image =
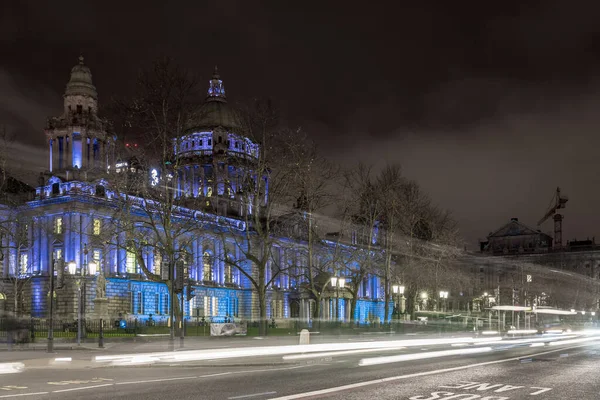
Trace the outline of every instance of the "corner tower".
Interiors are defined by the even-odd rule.
[[[97,175],[105,174],[110,164],[115,142],[114,136],[110,133],[111,127],[108,121],[98,116],[98,97],[96,88],[93,84],[91,71],[84,63],[84,59],[80,55],[78,64],[71,69],[70,79],[66,86],[64,96],[64,107],[62,116],[48,118],[45,131],[49,146],[49,171],[52,175],[63,176],[70,180],[69,172],[75,173],[83,171]]]

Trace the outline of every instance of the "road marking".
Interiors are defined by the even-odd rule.
[[[197,378],[202,378],[218,376],[227,375],[231,374],[233,372],[223,372],[225,373],[220,373],[205,375],[197,376]]]
[[[104,381],[111,381],[114,379],[104,378],[93,378],[89,380],[74,380],[64,381],[50,382],[46,382],[50,385],[64,385],[77,384],[81,384],[98,383]]]
[[[237,396],[232,397],[228,397],[228,400],[241,399],[246,398],[255,397],[273,394],[275,394],[278,392],[272,391],[270,392],[266,392],[253,394]]]
[[[57,393],[73,391],[82,390],[94,389],[95,388],[110,386],[115,385],[111,383],[107,384],[97,385],[92,386],[84,387],[65,389],[60,390],[52,391],[52,393]]]
[[[72,358],[70,357],[64,357],[62,358],[55,358],[54,362],[68,362],[72,361]]]
[[[533,396],[535,395],[538,395],[545,392],[552,390],[552,388],[536,387],[530,387],[533,389],[540,389],[537,391],[529,394]]]
[[[512,361],[518,361],[523,358],[528,357],[533,357],[586,346],[587,345],[579,345],[566,348],[531,354],[521,357],[516,357],[467,365],[465,366],[447,368],[404,375],[395,376],[340,386],[314,391],[295,394],[271,399],[272,400],[291,400],[304,398],[327,394],[383,383],[425,376],[474,368],[489,365],[497,364]]]
[[[33,396],[40,395],[49,394],[49,392],[37,392],[35,393],[14,394],[6,395],[1,395],[0,398],[10,398],[14,397]]]
[[[160,379],[148,380],[132,381],[116,383],[116,385],[139,384],[144,383],[161,382],[166,381],[183,380],[190,379],[195,379],[198,377],[196,376],[188,376],[186,377],[182,377],[166,378]]]
[[[8,385],[6,386],[4,386],[0,387],[0,390],[4,390],[8,391],[12,390],[27,389],[27,387],[22,386]]]

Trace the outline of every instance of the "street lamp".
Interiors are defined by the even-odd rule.
[[[88,263],[88,271],[89,275],[96,275],[97,271],[97,263],[93,260]]]
[[[441,298],[443,303],[442,303],[444,307],[443,306],[442,312],[444,312],[446,307],[445,306],[445,302],[448,297],[449,293],[448,291],[440,291],[439,296],[440,294],[440,300]]]
[[[339,320],[339,288],[344,289],[346,279],[342,277],[338,277],[335,276],[331,277],[331,284],[335,289],[336,296],[335,307],[335,316],[336,320]]]
[[[70,275],[75,275],[76,271],[76,262],[74,261],[70,261],[68,264],[68,271]]]
[[[400,314],[404,312],[403,307],[402,301],[404,298],[403,296],[405,288],[403,285],[394,284],[392,287],[393,294],[398,295],[398,304],[397,309],[398,315],[398,319],[400,319]]]

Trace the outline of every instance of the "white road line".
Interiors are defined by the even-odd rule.
[[[57,393],[74,391],[81,390],[85,390],[97,388],[102,387],[111,386],[114,384],[110,383],[109,384],[105,384],[92,386],[82,387],[75,388],[65,389],[60,390],[52,391],[52,393]]]
[[[202,378],[218,376],[227,375],[229,375],[233,372],[223,372],[225,373],[220,373],[212,374],[197,376],[197,378]]]
[[[275,394],[278,392],[272,391],[270,392],[266,392],[253,394],[237,396],[232,397],[228,397],[228,400],[241,399],[246,398],[255,397],[273,394]]]
[[[526,357],[533,357],[557,352],[575,348],[584,347],[585,345],[576,346],[560,349],[531,354],[520,357],[516,357],[467,365],[465,366],[447,368],[404,375],[395,376],[368,381],[351,384],[314,391],[295,394],[271,399],[269,400],[292,400],[328,394],[367,386],[383,383],[412,378],[437,374],[462,370],[512,361],[518,361]]]
[[[0,398],[7,398],[18,397],[31,396],[40,395],[49,394],[49,392],[38,392],[34,393],[26,393],[18,394],[4,395],[0,396]]]
[[[188,376],[186,377],[179,377],[169,378],[157,379],[149,380],[131,381],[125,382],[115,383],[115,385],[121,385],[134,384],[147,383],[158,382],[169,381],[180,380],[191,379],[195,379],[198,377],[196,376]]]

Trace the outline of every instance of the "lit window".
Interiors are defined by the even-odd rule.
[[[162,314],[166,314],[165,315],[169,314],[169,308],[170,306],[169,301],[169,297],[168,293],[164,293],[162,297],[163,297],[162,306]]]
[[[159,250],[155,250],[154,252],[153,263],[153,270],[154,274],[161,276],[161,275],[162,256]]]
[[[234,272],[235,272],[234,268],[231,264],[227,263],[225,266],[225,283],[234,283]]]
[[[101,257],[101,251],[99,250],[93,250],[92,256],[93,262],[94,260],[97,264],[98,265],[100,261]]]
[[[126,272],[132,274],[136,273],[136,255],[134,251],[130,250],[127,251],[126,262]]]
[[[204,296],[203,309],[204,307],[204,316],[211,316],[211,311],[210,302],[211,298],[207,296]]]
[[[211,197],[212,195],[212,187],[208,187],[207,190],[207,197]]]
[[[212,315],[215,316],[219,315],[218,308],[218,299],[217,297],[213,297],[212,300]]]
[[[93,235],[100,235],[101,231],[101,220],[99,219],[94,219],[93,222]]]
[[[54,233],[57,234],[62,234],[63,230],[63,221],[62,217],[56,217],[54,221]]]
[[[23,275],[27,274],[28,270],[28,254],[26,253],[21,253],[20,255],[19,272],[22,276]]]
[[[56,248],[54,251],[54,258],[55,260],[59,260],[62,259],[63,255],[63,250],[60,248]]]
[[[142,292],[138,292],[137,295],[137,314],[142,314],[144,313],[143,300],[143,294]]]
[[[212,259],[210,253],[206,252],[204,252],[203,257],[203,279],[207,281],[211,281],[212,279]]]
[[[217,316],[218,314],[218,298],[216,297],[212,297],[204,296],[204,302],[203,306],[204,310],[204,315],[207,316]]]

